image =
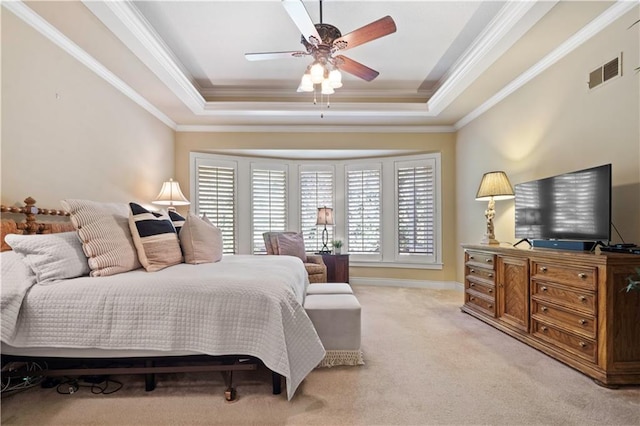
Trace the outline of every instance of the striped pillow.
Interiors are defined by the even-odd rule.
[[[176,264],[182,263],[183,259],[176,230],[169,216],[163,213],[151,212],[136,203],[129,203],[130,208],[129,221],[129,225],[132,237],[138,253],[138,258],[143,267],[149,272],[154,272]]]
[[[185,217],[173,211],[169,210],[168,214],[176,230],[176,232],[179,236],[181,229],[185,222]]]
[[[61,201],[63,208],[71,213],[71,220],[79,235],[84,253],[88,258],[88,263],[91,270],[91,277],[112,275],[140,268],[138,259],[128,223],[128,208],[126,204],[104,203],[86,200],[69,199]]]

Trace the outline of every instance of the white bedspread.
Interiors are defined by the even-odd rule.
[[[108,277],[84,277],[53,282],[46,285],[33,284],[33,279],[15,267],[10,272],[3,253],[2,300],[2,341],[14,347],[37,347],[127,349],[169,351],[186,351],[214,355],[236,354],[254,356],[262,360],[268,368],[286,377],[289,400],[305,376],[323,359],[325,352],[312,324],[301,305],[309,279],[302,263],[298,258],[287,256],[225,256],[221,262],[197,265],[181,264],[150,274],[141,269]],[[16,318],[16,304],[20,302],[25,289],[29,289]]]

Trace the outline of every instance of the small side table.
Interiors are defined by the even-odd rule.
[[[349,283],[349,254],[322,254],[323,261],[327,267],[327,282],[340,283]]]

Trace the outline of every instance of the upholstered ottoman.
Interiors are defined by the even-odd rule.
[[[359,365],[364,364],[361,348],[361,306],[354,294],[307,294],[304,305],[305,309],[315,328],[318,335],[326,350],[326,356],[318,366],[327,367],[339,365]]]
[[[353,294],[352,289],[349,284],[343,283],[323,283],[313,284],[313,283],[308,286],[306,294],[308,295],[321,294]]]

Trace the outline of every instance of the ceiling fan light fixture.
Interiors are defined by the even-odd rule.
[[[316,62],[311,66],[310,71],[310,76],[313,83],[314,84],[321,84],[324,78],[325,69],[323,65],[318,62]]]
[[[333,69],[329,74],[329,80],[332,88],[336,89],[342,87],[342,76],[339,70],[337,69]]]
[[[312,92],[314,89],[314,85],[312,81],[311,76],[309,73],[305,73],[302,77],[300,84],[297,91],[300,92]]]
[[[335,91],[331,84],[330,80],[328,79],[324,79],[321,84],[321,93],[324,95],[330,95],[335,93]]]

